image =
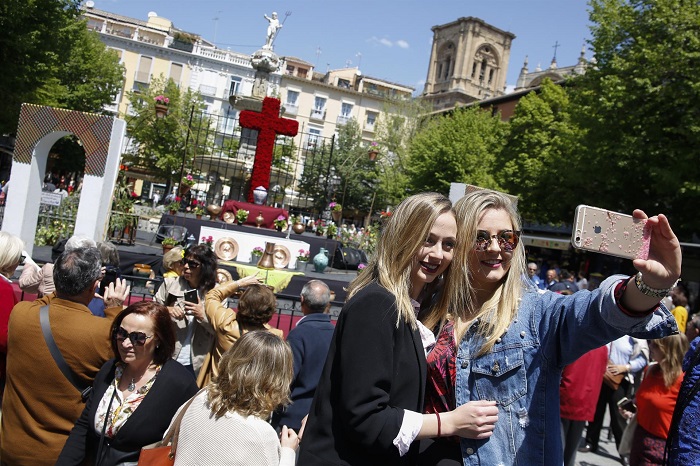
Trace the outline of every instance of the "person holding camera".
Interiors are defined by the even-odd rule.
[[[207,292],[216,287],[216,274],[217,262],[215,254],[209,246],[200,243],[187,249],[182,260],[182,275],[174,278],[166,278],[154,297],[155,301],[166,306],[172,318],[176,333],[176,343],[173,358],[182,364],[196,378],[214,341],[215,333],[204,311],[204,298]]]

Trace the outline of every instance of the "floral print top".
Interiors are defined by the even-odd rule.
[[[113,438],[128,419],[138,407],[149,391],[156,379],[162,367],[158,366],[154,375],[148,382],[138,389],[124,398],[122,393],[118,388],[121,379],[124,371],[124,363],[118,363],[115,372],[115,378],[112,384],[108,387],[99,403],[94,420],[94,428],[97,435],[100,436],[105,425],[105,419],[108,415],[107,411],[111,401],[111,406],[105,430],[105,436],[109,438]]]

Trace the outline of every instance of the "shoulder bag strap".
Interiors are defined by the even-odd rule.
[[[175,454],[179,435],[180,425],[185,413],[196,397],[206,390],[206,386],[199,391],[189,400],[187,402],[180,411],[171,426],[168,430],[159,445],[166,446],[169,442],[171,445],[171,451],[170,456],[174,458]]]
[[[73,370],[69,366],[63,357],[52,335],[49,318],[49,305],[45,305],[40,308],[40,322],[43,335],[49,350],[53,358],[59,369],[66,378],[81,394],[88,386],[80,382]]]

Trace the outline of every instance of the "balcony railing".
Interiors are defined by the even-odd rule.
[[[344,125],[348,123],[352,117],[351,116],[347,116],[339,115],[336,122],[339,125]]]
[[[326,113],[325,109],[320,110],[318,109],[312,109],[310,113],[310,118],[313,119],[324,121]]]

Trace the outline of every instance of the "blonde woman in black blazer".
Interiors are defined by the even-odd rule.
[[[495,421],[494,417],[468,412],[474,405],[466,404],[452,412],[439,414],[422,414],[426,379],[425,352],[433,335],[419,323],[416,317],[418,302],[430,299],[431,289],[442,275],[445,279],[445,286],[449,286],[449,268],[458,234],[450,200],[438,193],[422,193],[408,198],[399,205],[383,227],[376,253],[369,264],[349,286],[348,299],[340,315],[328,355],[306,424],[297,463],[305,466],[326,465],[416,465],[418,451],[416,439],[450,435],[479,435],[479,429],[488,429]],[[447,306],[444,298],[439,297],[432,312],[442,312]]]

